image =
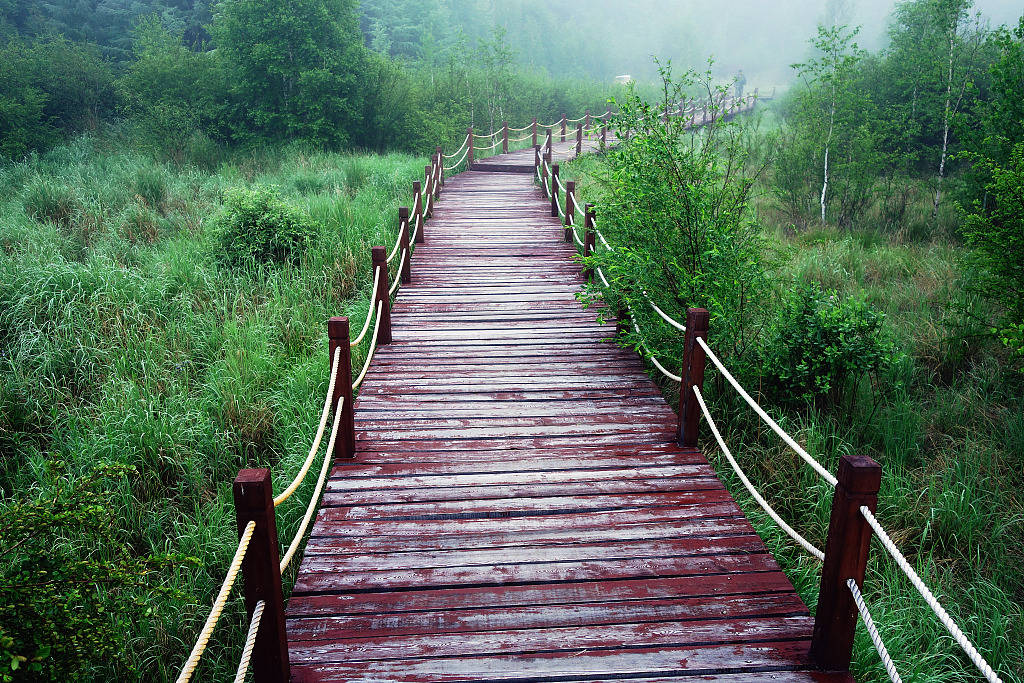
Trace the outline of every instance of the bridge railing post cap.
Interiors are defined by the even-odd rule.
[[[879,492],[881,481],[881,467],[879,463],[868,456],[860,455],[843,455],[840,460],[837,472],[837,478],[841,486],[850,493],[865,493],[870,494]]]
[[[398,211],[399,213],[400,218],[408,218],[409,214],[409,209],[410,208],[402,206],[404,207],[399,207]]]

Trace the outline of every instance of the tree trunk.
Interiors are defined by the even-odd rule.
[[[951,94],[953,75],[954,56],[956,32],[955,24],[951,29],[949,41],[949,53],[947,77],[947,89],[943,119],[943,141],[939,167],[937,185],[933,201],[932,224],[936,223],[938,209],[940,202],[948,149],[951,111]]]
[[[821,221],[824,226],[826,219],[826,200],[829,182],[829,158],[831,138],[833,134],[836,105],[836,91],[835,84],[833,81],[832,88],[832,98],[830,104],[830,116],[829,129],[825,144],[823,170],[823,182],[820,199]]]

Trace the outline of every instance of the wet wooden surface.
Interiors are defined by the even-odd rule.
[[[393,344],[379,348],[356,404],[357,456],[334,467],[287,608],[287,633],[294,681],[636,680],[809,681],[848,680],[811,671],[807,656],[812,620],[793,588],[701,453],[674,445],[675,417],[633,353],[610,344],[614,323],[598,324],[598,310],[583,308],[576,297],[583,285],[574,251],[528,174],[469,172],[450,179],[413,259],[412,284],[403,286],[393,310]]]

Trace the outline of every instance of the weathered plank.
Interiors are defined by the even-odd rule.
[[[601,306],[583,308],[578,299],[584,287],[576,252],[521,166],[534,163],[532,149],[478,161],[502,173],[467,172],[449,179],[412,261],[412,282],[403,286],[392,310],[392,343],[378,350],[355,404],[356,458],[334,464],[287,609],[293,681],[641,680],[808,681],[848,680],[811,672],[807,653],[811,621],[802,601],[700,452],[675,445],[675,416],[633,352],[610,343],[615,320],[598,323]],[[575,154],[573,141],[555,144],[556,160]]]

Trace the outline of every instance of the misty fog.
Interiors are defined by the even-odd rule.
[[[743,68],[751,84],[765,86],[788,83],[792,77],[789,65],[807,55],[807,43],[819,23],[842,23],[863,27],[858,40],[863,48],[876,49],[884,46],[888,22],[897,0],[736,0],[720,3],[692,0],[663,1],[649,0],[593,0],[574,7],[554,8],[528,0],[507,0],[503,2],[466,2],[476,19],[487,17],[491,22],[472,22],[464,28],[472,35],[483,36],[494,26],[506,27],[510,33],[526,29],[536,34],[527,38],[510,35],[510,41],[519,51],[519,60],[551,70],[606,79],[625,73],[643,81],[656,75],[651,55],[671,59],[678,67],[701,66],[710,55],[716,60],[716,74],[724,78]],[[990,25],[1015,24],[1024,10],[1019,0],[977,0],[974,7]],[[555,34],[565,40],[552,40]]]

